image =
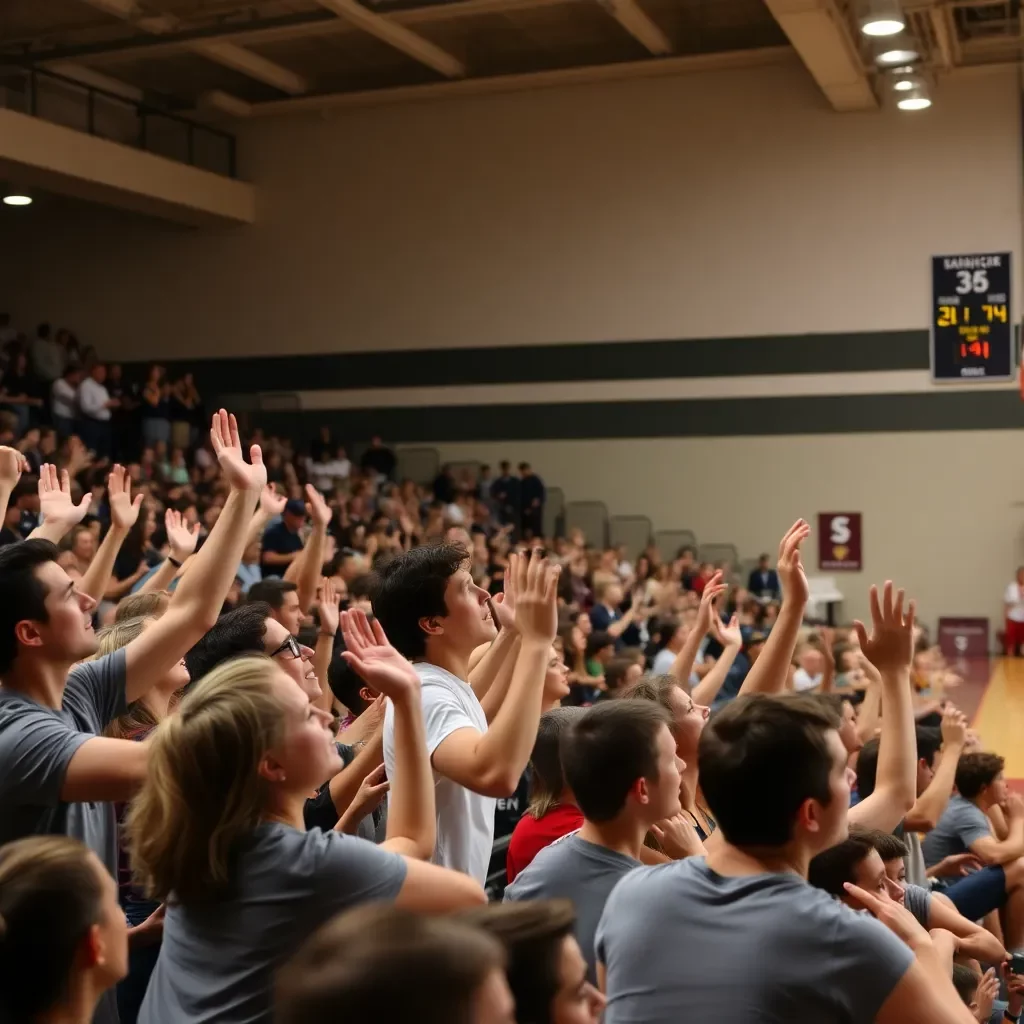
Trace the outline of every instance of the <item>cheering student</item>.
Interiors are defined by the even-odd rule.
[[[306,830],[302,811],[308,794],[340,767],[330,715],[311,704],[307,695],[275,661],[263,656],[243,657],[219,666],[191,689],[176,714],[161,723],[153,738],[149,777],[129,811],[128,826],[132,858],[148,896],[168,903],[162,948],[138,1019],[143,1024],[257,1023],[271,1020],[272,971],[304,940],[339,910],[374,900],[394,901],[411,910],[442,911],[483,903],[483,890],[469,878],[422,862],[434,847],[433,781],[425,749],[418,675],[360,614],[346,625],[347,659],[395,708],[395,756],[386,842],[380,845],[336,831]]]
[[[590,980],[595,981],[594,935],[609,894],[622,877],[639,866],[644,840],[652,826],[679,814],[680,767],[667,713],[654,702],[618,700],[595,706],[571,722],[561,737],[561,756],[566,783],[585,819],[581,828],[545,847],[505,890],[504,901],[570,898],[578,913],[575,934],[587,963]],[[679,821],[677,830],[690,841],[680,855],[702,852],[692,827]]]
[[[647,1024],[675,1024],[678,1020],[807,1021],[823,1024],[875,1020],[883,1024],[969,1024],[973,1017],[956,996],[947,966],[930,935],[907,910],[887,897],[854,887],[848,890],[871,915],[857,914],[806,883],[810,858],[846,838],[851,776],[838,711],[812,696],[796,695],[784,701],[764,694],[737,698],[707,723],[699,748],[701,787],[718,825],[719,843],[702,857],[633,871],[618,884],[608,900],[597,933],[596,948],[608,1004],[604,1024],[643,1020]],[[904,597],[887,583],[883,602],[872,587],[873,630],[870,639],[859,628],[864,651],[882,673],[910,668],[914,607],[904,614]]]
[[[492,604],[502,621],[498,635],[488,607],[489,593],[472,583],[466,549],[456,544],[414,548],[382,566],[372,610],[396,649],[413,662],[421,682],[427,749],[438,778],[436,787],[437,833],[433,862],[468,873],[483,885],[491,856],[496,797],[510,795],[517,786],[530,755],[541,714],[546,668],[557,627],[556,589],[559,570],[537,555],[510,557],[504,601]],[[390,778],[395,757],[395,710],[389,705],[385,716],[384,741],[385,764]],[[490,643],[490,647],[470,674],[470,660],[477,648]],[[501,668],[513,654],[518,639],[513,672],[503,674]]]
[[[188,650],[216,620],[239,559],[246,526],[266,477],[259,447],[251,448],[252,464],[245,463],[234,418],[222,410],[213,417],[211,439],[231,493],[208,540],[194,560],[162,616],[126,647],[98,660],[77,664],[98,649],[90,617],[96,602],[82,594],[57,562],[58,548],[45,540],[30,540],[0,549],[0,844],[35,833],[61,834],[81,838],[96,854],[112,876],[116,878],[118,854],[114,802],[130,799],[146,774],[149,745],[101,736],[106,726],[169,674]],[[47,522],[73,517],[69,487],[48,495]],[[97,1014],[98,1021],[118,1020],[112,990],[103,994]]]

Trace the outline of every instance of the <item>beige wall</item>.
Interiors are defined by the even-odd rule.
[[[777,550],[779,537],[801,515],[816,529],[818,512],[863,512],[863,573],[835,573],[840,590],[847,594],[843,617],[866,616],[868,585],[890,578],[919,598],[922,618],[933,625],[940,615],[982,615],[1001,621],[1003,590],[1024,558],[1024,477],[1021,473],[1021,434],[1013,431],[754,438],[515,442],[483,445],[439,445],[442,460],[479,459],[495,465],[502,459],[529,460],[545,479],[562,487],[569,499],[605,501],[610,514],[648,514],[655,529],[690,528],[701,542],[734,542],[743,558]],[[817,573],[817,543],[813,536],[804,557],[809,571]]]
[[[1020,248],[1021,182],[1017,78],[1012,70],[946,79],[938,88],[935,107],[922,115],[833,113],[800,64],[256,121],[241,129],[242,169],[260,188],[256,226],[196,232],[90,216],[61,225],[64,238],[40,245],[37,221],[9,285],[18,317],[72,322],[117,357],[472,346],[665,337],[745,335],[925,327],[930,254]]]

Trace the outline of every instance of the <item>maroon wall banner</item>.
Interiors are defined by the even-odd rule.
[[[862,513],[818,513],[818,531],[819,569],[823,571],[860,571],[862,567]]]
[[[948,618],[939,618],[938,629],[938,643],[943,654],[947,659],[960,658],[988,657],[989,652],[989,620],[985,618]]]

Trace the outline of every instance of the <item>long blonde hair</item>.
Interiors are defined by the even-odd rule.
[[[104,657],[126,646],[140,636],[144,629],[147,617],[140,616],[115,622],[97,632],[98,649],[95,658]],[[103,733],[107,736],[120,739],[127,739],[143,730],[150,730],[156,727],[158,721],[141,698],[129,705],[126,711],[108,724]]]
[[[267,785],[257,771],[266,751],[280,741],[285,727],[284,708],[272,685],[277,669],[271,659],[258,655],[239,658],[218,666],[194,686],[181,703],[176,714],[165,719],[152,734],[148,773],[141,791],[130,806],[126,824],[131,860],[136,879],[150,898],[187,905],[214,901],[229,896],[233,863],[239,842],[258,825],[266,803]]]

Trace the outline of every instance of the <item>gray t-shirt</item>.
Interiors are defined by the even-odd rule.
[[[70,760],[81,745],[98,734],[125,709],[126,653],[121,649],[105,657],[79,665],[69,674],[60,711],[47,708],[18,692],[0,687],[0,845],[35,834],[64,835],[81,840],[98,856],[113,877],[117,878],[118,851],[115,807],[111,802],[69,803],[59,799]],[[100,1001],[93,1022],[107,1024],[118,1021],[115,993],[111,988]]]
[[[910,883],[905,884],[904,903],[906,909],[910,911],[921,925],[927,929],[929,925],[931,893],[929,889]]]
[[[991,825],[985,813],[973,803],[958,794],[953,794],[935,828],[926,835],[922,845],[922,849],[927,867],[931,867],[947,856],[968,852],[972,843],[992,834]]]
[[[280,823],[265,823],[258,826],[232,869],[236,890],[232,897],[206,906],[180,907],[168,902],[161,950],[138,1017],[139,1024],[269,1024],[272,1016],[272,987],[276,968],[323,923],[348,907],[374,900],[392,900],[398,895],[406,876],[405,859],[364,840],[332,831],[302,832]]]
[[[745,1024],[792,1024],[809,1020],[821,1024],[870,1023],[914,959],[910,949],[878,921],[850,909],[796,876],[783,873],[724,878],[708,868],[704,858],[690,858],[670,864],[634,870],[618,884],[609,898],[597,932],[597,954],[606,971],[608,1004],[602,1024],[676,1024],[680,1021],[733,1021]]]
[[[596,981],[595,933],[609,895],[624,875],[640,866],[640,862],[630,857],[582,839],[574,832],[560,838],[539,852],[534,859],[505,890],[504,901],[567,898],[573,901],[576,912],[575,935],[588,965],[590,981]]]

